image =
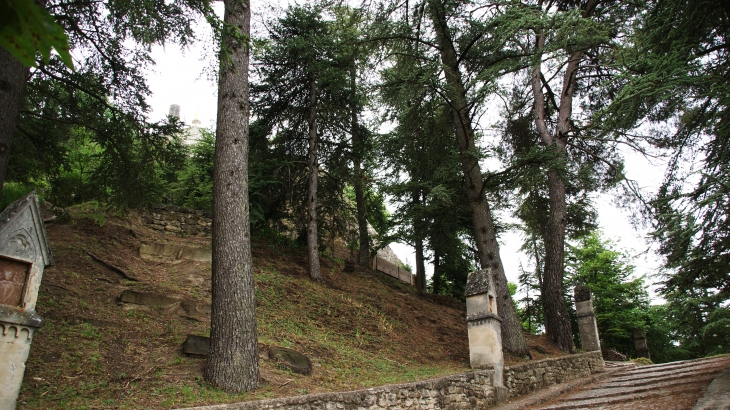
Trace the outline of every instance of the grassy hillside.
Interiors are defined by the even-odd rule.
[[[46,225],[56,264],[45,271],[37,308],[46,325],[34,337],[18,408],[143,408],[160,409],[358,388],[427,378],[469,370],[464,303],[445,297],[418,297],[412,288],[379,273],[358,268],[346,273],[342,263],[322,258],[325,285],[308,280],[303,250],[282,239],[253,238],[253,243],[262,388],[251,394],[229,395],[206,385],[201,377],[205,359],[182,354],[181,345],[188,334],[207,335],[210,317],[205,308],[210,302],[210,264],[188,261],[175,264],[150,262],[139,258],[140,241],[204,243],[210,239],[165,237],[136,223],[134,215],[123,217],[106,216],[88,206],[72,209],[70,223]],[[267,357],[268,348],[275,346],[292,348],[309,356],[315,366],[311,376],[302,376],[280,368]],[[189,302],[155,308],[117,303],[117,296],[126,289],[154,293]],[[126,279],[89,255],[116,266],[138,281]]]

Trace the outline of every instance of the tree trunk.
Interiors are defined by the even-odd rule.
[[[507,286],[507,281],[499,252],[499,248],[490,209],[483,191],[483,179],[478,161],[479,155],[475,146],[474,133],[466,97],[466,93],[460,71],[455,49],[449,32],[443,5],[439,0],[429,0],[429,12],[435,28],[445,77],[448,87],[448,94],[462,166],[465,178],[467,195],[472,214],[472,219],[479,260],[482,269],[491,269],[494,274],[499,314],[502,319],[502,341],[504,350],[516,355],[529,355],[525,337]]]
[[[209,383],[228,392],[253,391],[257,387],[259,373],[254,284],[250,240],[248,189],[248,146],[249,104],[248,81],[249,48],[247,43],[250,27],[250,5],[248,0],[225,0],[225,24],[240,29],[237,36],[223,35],[223,51],[221,51],[213,199],[212,283],[211,344],[204,375]]]
[[[361,159],[364,153],[364,136],[359,132],[358,111],[356,104],[356,73],[354,65],[350,73],[352,96],[351,118],[352,138],[353,150],[354,186],[357,210],[357,217],[359,233],[359,264],[365,267],[369,266],[370,258],[370,246],[364,188],[364,174],[362,168]]]
[[[566,192],[564,174],[567,158],[567,140],[572,127],[570,121],[572,114],[572,103],[576,85],[576,75],[584,52],[580,50],[569,55],[564,75],[558,110],[555,136],[549,131],[546,119],[547,110],[543,87],[541,67],[541,56],[545,41],[545,33],[540,33],[537,37],[537,60],[533,69],[531,82],[534,98],[534,118],[537,131],[544,145],[552,150],[556,165],[548,170],[549,209],[548,222],[545,240],[545,265],[541,288],[541,297],[545,319],[545,329],[549,339],[564,352],[572,352],[572,328],[564,295],[564,247],[567,217]],[[592,14],[598,2],[597,0],[589,0],[581,15],[586,18]]]
[[[416,269],[416,288],[419,295],[425,294],[426,285],[425,268],[423,232],[422,227],[422,222],[416,217],[413,222],[415,259]],[[413,203],[418,206],[421,202],[420,192],[417,190],[413,192]]]
[[[317,125],[316,121],[317,109],[317,95],[316,78],[311,75],[310,80],[309,113],[308,120],[309,133],[308,150],[309,183],[308,190],[307,223],[307,243],[309,274],[312,279],[318,281],[322,281],[323,279],[320,269],[317,219],[317,200],[318,180],[319,172],[317,160]]]
[[[0,201],[2,198],[2,190],[7,172],[12,142],[21,108],[28,75],[28,68],[26,67],[6,50],[0,46]]]
[[[368,229],[367,214],[364,191],[363,182],[364,178],[359,158],[357,158],[353,161],[356,175],[355,178],[355,191],[357,210],[357,215],[359,234],[359,264],[365,267],[369,266],[370,256],[370,247]]]
[[[432,279],[433,283],[433,294],[437,295],[440,293],[442,280],[442,273],[440,269],[440,265],[441,257],[438,249],[434,249],[433,271],[433,275]]]

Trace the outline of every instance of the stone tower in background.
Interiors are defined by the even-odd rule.
[[[172,104],[169,109],[169,116],[174,117],[179,119],[180,117],[180,106],[176,104]]]

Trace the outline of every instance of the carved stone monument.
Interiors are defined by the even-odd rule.
[[[0,409],[14,409],[22,381],[26,363],[34,332],[44,324],[35,311],[35,308],[44,267],[52,264],[52,258],[40,212],[37,198],[34,192],[7,207],[0,215]]]
[[[650,359],[650,353],[647,340],[646,333],[645,329],[638,328],[633,330],[633,339],[635,344],[636,356],[645,358]]]
[[[588,286],[576,286],[574,290],[574,294],[581,346],[584,352],[601,351],[599,335],[592,301],[592,295]]]
[[[468,276],[465,294],[467,309],[467,319],[470,356],[470,364],[472,368],[493,368],[495,375],[494,384],[497,403],[507,398],[508,392],[504,385],[503,377],[504,361],[502,349],[501,330],[501,319],[498,315],[497,308],[496,291],[492,271],[487,269],[471,272]]]

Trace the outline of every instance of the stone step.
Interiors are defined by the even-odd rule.
[[[715,374],[718,368],[725,367],[724,363],[723,365],[708,367],[704,367],[700,369],[697,369],[693,372],[688,372],[664,374],[660,374],[654,377],[631,380],[619,380],[616,378],[602,383],[594,388],[622,387],[626,387],[646,385],[659,382],[666,382],[677,379],[684,379],[688,377],[693,377],[708,374]]]
[[[717,357],[696,359],[665,363],[637,367],[628,371],[627,374],[635,374],[650,373],[667,369],[678,369],[690,367],[696,367],[699,363],[706,362],[706,363],[713,362],[728,362],[730,359],[726,356],[719,356]]]
[[[598,398],[577,400],[569,400],[555,405],[540,407],[540,410],[560,410],[583,409],[606,409],[611,408],[617,405],[642,401],[649,398],[662,396],[665,392],[654,390],[649,390],[636,393],[619,395],[619,396],[602,397]],[[673,390],[674,393],[679,394],[692,391],[692,386],[688,383],[685,390],[680,386]]]
[[[722,360],[713,360],[709,359],[702,362],[696,362],[680,366],[648,369],[648,371],[638,372],[635,370],[630,370],[626,372],[621,376],[612,379],[613,382],[633,381],[658,377],[669,374],[690,374],[705,368],[713,368],[726,366],[730,361],[727,357]]]
[[[693,377],[690,379],[685,378],[672,380],[667,382],[659,382],[628,387],[615,387],[597,388],[577,393],[569,399],[570,401],[606,397],[619,396],[650,391],[658,389],[670,389],[682,388],[683,385],[692,384],[699,382],[710,382],[717,373],[712,371],[711,373]]]

